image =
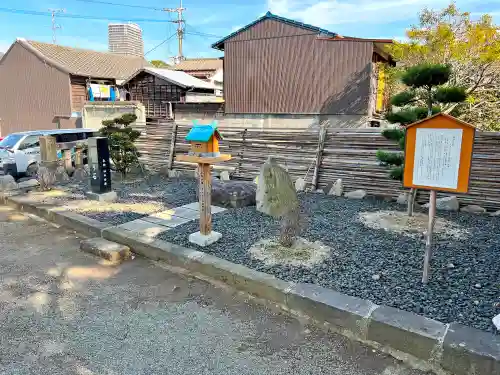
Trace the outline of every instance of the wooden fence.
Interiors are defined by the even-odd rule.
[[[375,155],[377,150],[397,151],[398,147],[395,142],[385,139],[378,129],[330,129],[303,131],[272,129],[256,130],[232,127],[221,129],[224,139],[221,143],[221,152],[233,154],[233,159],[216,167],[229,170],[234,178],[250,180],[256,177],[260,167],[270,154],[275,156],[279,163],[287,167],[293,179],[301,177],[314,188],[323,188],[340,177],[343,181],[345,190],[363,189],[372,195],[390,198],[396,198],[403,190],[400,182],[388,178],[388,168],[380,165]],[[467,204],[477,204],[492,210],[500,210],[500,133],[478,132],[475,141],[470,188],[469,194],[460,196],[461,201]],[[142,161],[151,169],[157,171],[162,167],[173,169],[193,170],[195,165],[175,161],[175,155],[186,153],[189,147],[184,138],[192,125],[187,123],[148,123],[142,131],[143,135],[138,142]],[[428,192],[419,191],[418,202],[428,202]]]

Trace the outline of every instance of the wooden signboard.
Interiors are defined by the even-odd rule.
[[[405,155],[404,173],[403,182],[404,187],[458,193],[467,193],[469,189],[469,183],[473,148],[475,133],[475,127],[445,114],[438,114],[421,121],[409,125],[406,130]]]
[[[470,174],[475,133],[475,128],[471,125],[448,115],[441,113],[407,126],[406,130],[404,171],[403,178],[403,186],[409,188],[430,190],[429,213],[429,221],[426,240],[422,281],[425,285],[429,281],[430,261],[432,254],[432,237],[435,219],[436,207],[436,191],[440,191],[456,193],[467,193],[469,189]]]

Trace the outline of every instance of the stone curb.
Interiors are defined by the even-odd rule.
[[[36,215],[89,236],[101,236],[105,239],[127,246],[134,252],[150,259],[164,261],[173,266],[183,268],[227,284],[237,289],[278,304],[287,310],[300,313],[339,332],[390,352],[405,360],[430,363],[432,369],[450,372],[456,375],[500,375],[500,336],[495,335],[456,323],[446,324],[415,314],[390,307],[377,305],[367,300],[349,296],[317,285],[287,282],[270,275],[216,257],[205,253],[114,227],[72,212],[66,211],[51,205],[41,205],[23,196],[3,196],[1,202]]]

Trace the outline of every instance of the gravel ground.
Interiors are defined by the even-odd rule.
[[[439,216],[451,222],[458,228],[463,228],[462,238],[444,233],[435,235],[434,253],[431,265],[432,275],[430,283],[426,286],[421,285],[422,266],[424,247],[422,235],[399,234],[381,229],[368,228],[359,219],[359,213],[383,210],[401,210],[401,206],[389,202],[377,200],[350,200],[315,194],[301,195],[301,203],[306,222],[302,236],[312,241],[319,240],[332,248],[331,258],[310,268],[289,266],[267,266],[261,261],[251,259],[247,251],[257,241],[277,234],[278,222],[256,211],[254,207],[228,210],[213,216],[213,228],[224,235],[220,241],[206,248],[198,249],[222,258],[274,275],[284,280],[318,284],[344,293],[420,314],[444,322],[456,321],[487,331],[496,332],[491,319],[500,312],[500,218],[461,213],[439,212]],[[198,231],[198,221],[193,221],[170,231],[160,234],[159,238],[189,247],[195,247],[188,240],[188,234]]]
[[[72,196],[62,198],[62,204],[67,204],[69,209],[91,218],[114,225],[118,225],[171,208],[194,202],[196,201],[196,180],[184,178],[168,179],[154,174],[148,181],[141,179],[133,181],[122,182],[118,179],[113,182],[113,190],[117,192],[118,198],[117,202],[110,204],[86,200],[84,192],[88,191],[87,183],[71,184]],[[84,200],[84,203],[74,202]]]

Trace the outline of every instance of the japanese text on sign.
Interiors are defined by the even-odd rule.
[[[458,176],[459,170],[462,139],[462,129],[442,129],[420,128],[416,130],[415,162],[413,172],[413,184],[422,186],[442,188],[456,189],[458,184]]]

